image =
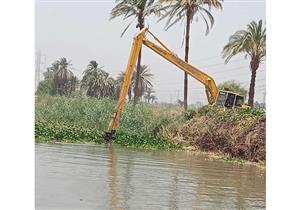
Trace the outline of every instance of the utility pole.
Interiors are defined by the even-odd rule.
[[[263,100],[264,108],[266,108],[266,90],[264,93]]]
[[[36,53],[35,66],[35,90],[37,90],[38,85],[41,80],[40,77],[41,77],[42,63],[43,65],[43,69],[45,69],[46,65],[46,56],[44,55],[39,51]]]

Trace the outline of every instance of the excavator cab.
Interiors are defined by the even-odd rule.
[[[216,102],[217,105],[219,105],[223,106],[227,108],[230,108],[243,107],[244,101],[244,97],[235,93],[228,91],[223,90],[219,90],[218,96]]]

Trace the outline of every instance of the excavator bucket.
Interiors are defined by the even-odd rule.
[[[107,132],[106,131],[103,137],[103,141],[107,142],[111,142],[114,138],[115,140],[115,131],[111,130],[113,131]]]

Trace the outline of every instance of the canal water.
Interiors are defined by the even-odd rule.
[[[204,157],[182,151],[149,151],[130,149],[115,145],[78,145],[56,144],[35,144],[35,151],[35,197],[36,209],[137,209],[222,209],[265,209],[265,170],[254,166],[233,164],[228,162],[208,160]]]

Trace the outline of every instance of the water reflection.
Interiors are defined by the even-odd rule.
[[[109,155],[108,162],[109,162],[108,167],[109,168],[108,173],[110,198],[110,205],[111,209],[118,209],[122,206],[121,203],[123,199],[124,198],[121,198],[118,192],[119,192],[117,181],[117,158],[112,145],[110,144],[106,145],[108,146]]]
[[[250,208],[265,209],[265,171],[252,166],[242,166],[224,162],[207,160],[202,157],[183,152],[149,151],[126,149],[115,145],[95,146],[49,145],[40,144],[36,146],[36,205],[38,209],[46,208],[57,209],[182,209],[245,209]],[[53,195],[58,195],[54,200]]]

